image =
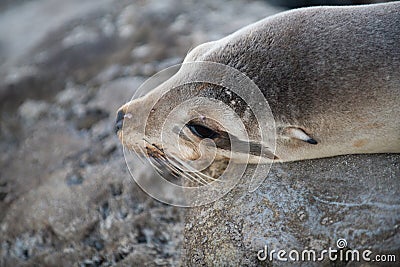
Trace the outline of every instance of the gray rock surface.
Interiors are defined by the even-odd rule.
[[[397,261],[400,256],[400,160],[399,154],[383,155],[354,155],[273,165],[269,174],[261,186],[253,193],[248,192],[248,183],[245,176],[240,184],[223,198],[210,205],[200,207],[189,210],[186,221],[184,246],[186,250],[185,261],[187,265],[214,266],[271,266],[270,262],[257,260],[257,253],[267,245],[269,250],[284,250],[288,252],[293,249],[300,251],[307,249],[319,252],[330,247],[337,249],[336,245],[337,239],[346,239],[348,249],[363,251],[367,249],[375,254],[396,255]],[[345,264],[333,265],[329,261],[309,262],[293,262],[294,266],[348,266]],[[277,261],[276,254],[272,266],[285,266],[289,263]],[[357,263],[353,262],[349,266],[360,264],[365,267],[366,262]],[[394,266],[393,262],[386,266]],[[376,266],[370,263],[366,266]]]

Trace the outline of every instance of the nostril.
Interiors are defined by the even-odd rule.
[[[117,116],[115,126],[115,130],[116,134],[119,130],[121,130],[123,126],[123,122],[125,114],[126,113],[122,110],[119,110],[117,114]]]
[[[125,112],[123,110],[119,110],[117,114],[116,123],[117,123],[123,120],[125,115]]]

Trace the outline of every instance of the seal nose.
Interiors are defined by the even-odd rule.
[[[122,109],[118,111],[115,125],[115,132],[117,133],[121,130],[123,126],[123,122],[125,114],[125,113]]]

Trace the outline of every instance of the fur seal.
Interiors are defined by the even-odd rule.
[[[222,39],[203,44],[190,51],[183,62],[213,62],[229,66],[243,73],[257,85],[268,102],[276,123],[276,149],[270,149],[263,153],[259,153],[261,145],[253,141],[249,142],[254,162],[268,162],[272,161],[285,162],[327,157],[346,154],[379,153],[400,153],[400,1],[382,4],[338,7],[310,7],[283,12],[245,27]],[[200,142],[212,139],[215,148],[212,153],[221,158],[240,159],[240,151],[228,155],[229,147],[228,136],[235,138],[234,131],[237,119],[245,119],[246,112],[240,112],[247,107],[232,97],[221,96],[222,89],[217,86],[200,82],[180,86],[179,91],[169,96],[162,84],[143,97],[130,101],[118,110],[116,129],[119,137],[127,148],[137,151],[146,150],[147,156],[164,159],[166,151],[174,151],[174,147],[180,147],[178,158],[184,162],[196,160],[203,152],[198,147]],[[207,109],[197,110],[198,105],[188,106],[183,112],[198,112],[198,119],[185,122],[183,129],[163,131],[167,138],[162,143],[159,135],[166,116],[183,98],[187,99],[200,92]],[[238,111],[236,118],[222,107],[208,100],[212,98],[219,100]],[[227,118],[224,127],[208,116]],[[146,122],[146,136],[137,130]],[[255,126],[252,120],[247,120],[245,127],[249,129]],[[151,105],[150,117],[144,110]],[[178,142],[168,141],[173,136]]]

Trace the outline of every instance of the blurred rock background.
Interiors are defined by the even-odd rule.
[[[0,148],[2,152],[0,156],[0,266],[176,266],[180,264],[184,225],[183,210],[157,202],[141,191],[130,177],[125,164],[121,147],[113,131],[115,110],[128,100],[144,80],[162,69],[181,62],[188,50],[201,43],[220,38],[243,26],[280,11],[284,7],[275,7],[263,1],[251,0],[218,1],[172,0],[95,0],[1,0],[0,5]]]

